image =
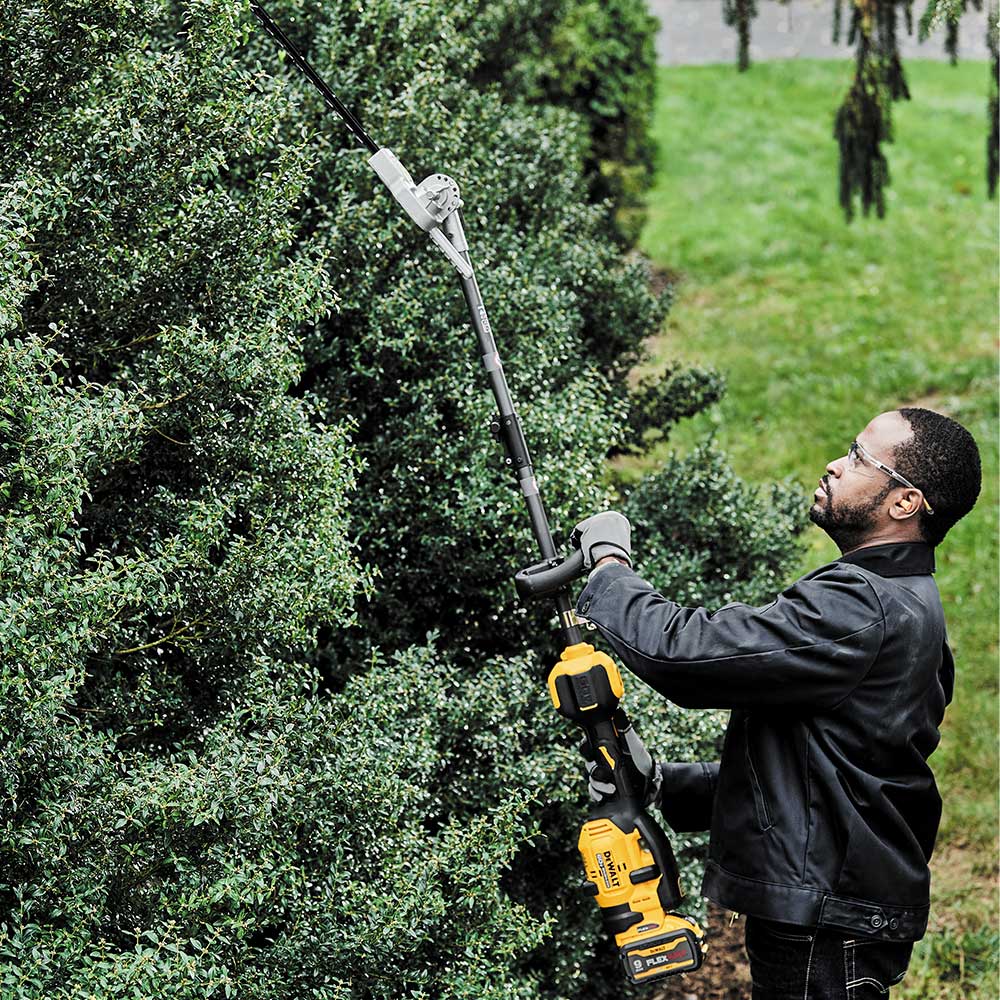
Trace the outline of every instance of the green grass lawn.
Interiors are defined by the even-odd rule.
[[[848,226],[837,202],[837,147],[831,136],[833,116],[851,77],[849,61],[763,63],[742,76],[726,65],[661,69],[655,127],[661,157],[641,245],[656,264],[677,278],[677,301],[653,350],[658,360],[677,357],[719,368],[730,382],[724,402],[688,422],[642,458],[618,463],[625,478],[659,465],[670,449],[685,450],[710,434],[727,449],[738,472],[756,483],[794,476],[802,485],[806,505],[828,459],[836,458],[875,413],[906,404],[925,405],[957,417],[976,434],[984,458],[984,490],[977,509],[954,529],[938,551],[938,575],[958,667],[957,690],[933,761],[944,800],[944,818],[932,867],[935,884],[930,933],[918,946],[899,999],[997,997],[997,548],[997,421],[998,243],[997,204],[985,200],[986,64],[906,63],[913,101],[895,107],[895,142],[886,147],[892,180],[886,220],[859,217]],[[837,551],[819,530],[811,527],[803,569],[834,557]]]

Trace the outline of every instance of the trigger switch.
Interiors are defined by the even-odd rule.
[[[629,873],[629,878],[633,885],[653,880],[661,874],[658,866],[656,864],[634,869]]]

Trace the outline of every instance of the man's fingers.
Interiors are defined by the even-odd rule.
[[[613,784],[613,776],[610,768],[605,764],[598,764],[592,761],[587,764],[588,779],[592,782],[600,782]]]
[[[592,784],[588,786],[588,794],[590,801],[599,804],[604,802],[606,798],[612,795],[615,791],[615,786],[611,785],[596,785]]]

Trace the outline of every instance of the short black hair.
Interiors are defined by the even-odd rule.
[[[896,447],[894,457],[896,471],[922,490],[934,513],[929,515],[923,508],[918,516],[922,535],[926,541],[935,546],[944,538],[950,528],[973,508],[981,490],[981,461],[978,447],[972,434],[954,419],[924,408],[908,407],[897,411],[908,421],[913,433],[912,438]]]

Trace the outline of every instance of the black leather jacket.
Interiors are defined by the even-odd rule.
[[[939,743],[939,727],[953,691],[954,669],[934,572],[933,548],[921,543],[897,543],[861,549],[804,576],[766,607],[731,604],[714,611],[682,607],[666,599],[624,564],[610,564],[593,575],[578,600],[577,612],[594,623],[630,671],[684,708],[732,708],[720,764],[665,764],[661,810],[676,830],[712,829],[702,894],[730,910],[788,923],[831,927],[890,940],[919,941],[927,927],[931,857],[942,805],[927,759]]]

